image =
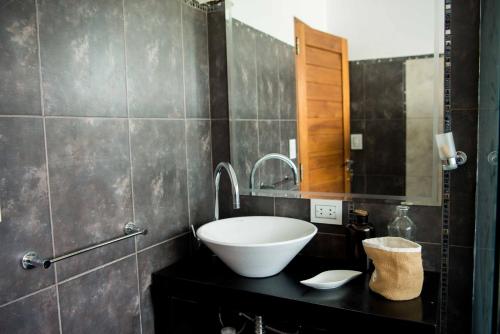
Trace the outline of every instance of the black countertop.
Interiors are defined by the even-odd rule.
[[[191,299],[206,298],[223,303],[229,302],[236,305],[272,310],[287,304],[287,314],[296,309],[302,314],[306,311],[311,314],[328,314],[362,320],[392,321],[396,323],[416,327],[419,333],[436,331],[437,323],[439,274],[426,272],[421,297],[407,301],[390,301],[371,291],[368,286],[370,274],[363,274],[337,289],[323,290],[316,290],[300,284],[299,281],[309,278],[325,270],[346,269],[342,264],[300,256],[295,259],[280,273],[274,276],[265,278],[245,278],[234,273],[216,257],[204,255],[184,260],[153,274],[153,284],[168,289],[167,294],[184,296]]]

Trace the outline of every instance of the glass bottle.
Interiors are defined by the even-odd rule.
[[[397,206],[397,215],[395,219],[388,226],[388,232],[389,236],[400,237],[410,240],[415,241],[416,239],[416,226],[413,222],[408,216],[409,207],[404,205],[399,205],[401,206]]]

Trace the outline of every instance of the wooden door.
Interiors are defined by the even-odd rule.
[[[296,50],[297,117],[299,146],[299,165],[301,173],[301,183],[300,187],[301,191],[346,193],[350,192],[350,172],[347,163],[350,157],[349,74],[346,39],[313,29],[295,18]]]

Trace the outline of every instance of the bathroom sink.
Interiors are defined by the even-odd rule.
[[[266,216],[254,216],[252,217],[239,217],[219,220],[205,224],[197,230],[197,236],[210,249],[230,268],[239,275],[256,278],[272,276],[280,272],[299,252],[312,238],[317,232],[317,228],[309,222],[290,218]]]

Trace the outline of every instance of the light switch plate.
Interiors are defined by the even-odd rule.
[[[361,134],[351,134],[351,150],[362,150],[363,148],[363,135]]]
[[[342,202],[343,201],[339,200],[312,199],[311,200],[310,208],[311,212],[311,222],[318,223],[338,225],[342,225]]]

